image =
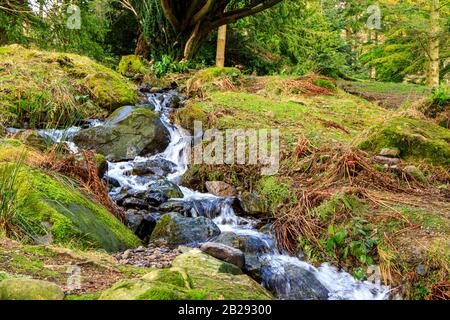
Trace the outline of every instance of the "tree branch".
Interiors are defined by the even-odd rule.
[[[178,33],[180,24],[176,16],[173,14],[172,9],[170,5],[169,0],[162,0],[160,1],[164,14],[173,28],[176,33],[177,31]]]
[[[267,1],[260,1],[252,6],[236,10],[226,13],[220,18],[212,23],[213,29],[220,27],[222,25],[229,24],[239,19],[258,13],[267,9],[277,4],[284,0],[271,0]]]

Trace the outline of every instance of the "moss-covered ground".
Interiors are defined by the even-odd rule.
[[[126,104],[131,104],[137,102],[137,91],[136,86],[118,73],[86,57],[73,54],[40,51],[32,49],[27,49],[18,45],[0,47],[0,125],[22,127],[44,127],[67,126],[78,120],[105,115],[110,111]]]

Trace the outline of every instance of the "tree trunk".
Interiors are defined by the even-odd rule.
[[[135,55],[143,57],[147,59],[149,58],[149,46],[147,41],[145,37],[143,32],[140,32],[137,42],[135,51]]]
[[[429,47],[429,65],[427,75],[427,87],[439,87],[439,51],[440,47],[439,38],[440,27],[439,23],[440,18],[439,9],[439,0],[431,0],[430,19],[430,24]]]
[[[219,67],[224,67],[225,63],[225,55],[226,43],[227,29],[227,25],[222,25],[224,26],[219,27],[218,32],[217,44],[216,59],[216,66]]]

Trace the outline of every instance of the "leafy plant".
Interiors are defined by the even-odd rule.
[[[13,235],[17,235],[21,231],[15,226],[16,214],[16,195],[14,189],[18,174],[25,157],[25,153],[22,153],[15,163],[2,164],[0,167],[0,235],[10,236]]]
[[[450,90],[444,82],[441,82],[440,86],[436,88],[433,89],[433,93],[432,98],[433,103],[440,107],[444,107],[450,104]]]
[[[174,61],[171,57],[167,55],[163,55],[161,59],[153,63],[152,69],[158,77],[162,77],[168,73],[173,72],[178,73],[182,73],[186,72],[189,68],[190,66],[190,62],[188,61],[184,61],[178,62]]]

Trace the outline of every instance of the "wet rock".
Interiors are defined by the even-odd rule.
[[[245,234],[236,234],[232,232],[224,232],[212,241],[214,242],[224,244],[240,250],[244,253],[245,259],[244,271],[256,280],[261,280],[261,271],[262,265],[259,258],[263,255],[274,252],[275,245],[268,239],[263,239],[255,235]]]
[[[273,263],[262,266],[262,282],[268,289],[278,297],[282,299],[299,300],[328,300],[329,292],[314,275],[313,270],[310,270],[310,266],[291,263],[287,263],[286,261],[279,261],[274,269]]]
[[[145,198],[144,198],[147,203],[152,206],[158,206],[168,201],[168,199],[167,195],[161,192],[151,190],[153,191],[146,192],[145,194]]]
[[[132,173],[134,175],[140,176],[147,175],[167,176],[169,174],[175,172],[176,166],[173,162],[163,159],[153,159],[142,162],[138,162],[134,163],[134,167]]]
[[[44,151],[52,144],[34,130],[20,130],[12,135],[13,140],[14,139],[19,140],[25,144],[33,147],[39,150]]]
[[[149,209],[149,207],[148,203],[144,200],[132,197],[127,197],[122,201],[121,206],[128,209],[141,209],[145,210]]]
[[[141,222],[137,228],[135,232],[135,233],[138,237],[146,242],[149,240],[152,233],[155,228],[157,223],[161,216],[161,214],[157,213],[151,213],[149,214],[145,214]]]
[[[160,245],[163,244],[171,247],[186,244],[196,243],[206,241],[220,234],[220,230],[210,218],[200,217],[188,218],[176,213],[167,213],[160,218],[151,236],[151,241],[156,244]]]
[[[168,107],[171,108],[178,108],[182,107],[182,100],[180,96],[178,95],[173,95],[169,98],[168,103]]]
[[[128,228],[136,234],[136,231],[141,224],[143,220],[143,216],[135,213],[130,212],[130,210],[125,213],[125,217],[127,225]]]
[[[235,265],[242,269],[245,264],[245,258],[243,253],[241,250],[219,243],[207,242],[201,245],[200,250],[218,259]]]
[[[194,216],[201,216],[213,219],[219,216],[223,211],[227,209],[227,204],[228,206],[229,201],[228,199],[218,198],[213,198],[209,199],[195,200],[191,201],[192,206],[191,213]]]
[[[397,165],[400,161],[400,159],[396,158],[391,158],[383,156],[375,156],[374,159],[374,161],[380,164],[391,165],[389,166]]]
[[[180,188],[176,184],[165,179],[159,179],[159,180],[151,182],[148,187],[148,190],[153,191],[157,191],[162,193],[166,195],[169,199],[172,198],[182,198],[183,194]]]
[[[94,150],[98,153],[105,155],[107,160],[114,161],[130,160],[138,156],[146,156],[153,155],[164,150],[169,145],[170,135],[157,114],[148,109],[129,106],[125,106],[115,111],[107,120],[103,125],[87,129],[82,130],[73,138],[76,145],[81,148]]]
[[[239,196],[240,205],[242,209],[245,214],[255,216],[255,215],[260,216],[267,216],[270,210],[267,203],[263,197],[256,193],[251,193],[245,192]]]
[[[206,188],[208,192],[214,195],[224,197],[232,196],[236,196],[237,192],[235,187],[222,181],[207,181],[205,184]]]
[[[123,202],[126,198],[130,197],[130,194],[129,194],[125,192],[119,192],[121,193],[113,194],[111,196],[112,200],[116,202],[119,206],[121,206]]]
[[[63,300],[64,296],[64,292],[57,285],[47,281],[19,278],[21,279],[7,279],[0,282],[0,300]]]
[[[120,187],[120,184],[118,180],[114,178],[107,176],[105,176],[104,179],[108,186],[111,187]]]
[[[162,204],[158,207],[158,211],[160,211],[166,213],[171,212],[175,212],[180,213],[186,216],[189,216],[192,208],[192,203],[187,201],[177,200],[171,200]]]

